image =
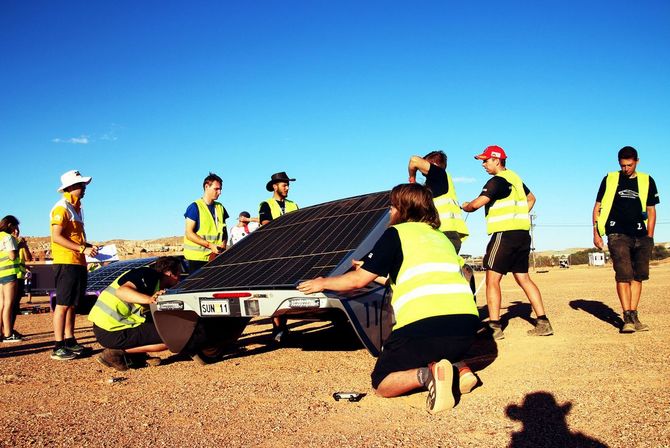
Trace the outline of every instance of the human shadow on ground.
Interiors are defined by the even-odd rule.
[[[49,352],[53,350],[54,346],[54,341],[50,340],[39,342],[31,342],[30,337],[32,335],[24,335],[28,338],[24,342],[9,344],[4,342],[0,348],[0,358],[4,358],[22,356],[45,352]],[[77,337],[77,342],[81,344],[95,343],[96,341],[95,337],[91,335],[92,336]],[[88,357],[97,352],[87,347],[88,349],[85,353],[76,357],[79,359]]]
[[[511,404],[506,407],[505,412],[510,419],[522,422],[523,426],[521,431],[513,432],[509,448],[534,448],[538,447],[551,448],[578,447],[607,448],[607,445],[580,432],[571,432],[567,424],[566,417],[572,406],[572,402],[567,402],[561,405],[557,403],[555,397],[549,392],[539,391],[526,395],[522,405]]]
[[[530,304],[519,301],[513,301],[507,308],[506,312],[502,314],[500,319],[503,330],[508,326],[509,322],[512,318],[520,318],[526,321],[532,325],[535,325],[535,320],[531,316],[532,308]]]
[[[622,327],[624,323],[619,314],[612,309],[612,308],[600,301],[585,299],[576,299],[569,302],[570,307],[576,310],[583,310],[606,323],[607,323],[618,329]]]

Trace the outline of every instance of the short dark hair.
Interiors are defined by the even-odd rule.
[[[218,181],[222,186],[223,184],[222,179],[217,175],[211,172],[210,172],[203,182],[203,189],[204,189],[209,185],[216,181]]]
[[[433,151],[425,155],[423,158],[430,163],[433,163],[442,168],[445,169],[447,165],[447,156],[442,150],[436,150],[438,151]]]
[[[153,269],[160,273],[164,273],[168,271],[172,272],[174,274],[179,274],[181,271],[181,262],[179,258],[167,256],[163,256],[158,258],[154,265]]]
[[[6,216],[0,220],[0,231],[10,233],[10,228],[11,226],[16,227],[20,224],[19,223],[18,219],[14,216],[12,215],[8,215]]]
[[[636,149],[631,146],[625,146],[619,150],[618,155],[618,160],[631,159],[638,160],[638,154]]]
[[[245,211],[242,211],[239,215],[239,216],[243,216],[247,218],[250,218],[251,217],[249,212]]]
[[[408,222],[423,222],[428,224],[436,230],[441,226],[439,215],[435,207],[432,194],[429,188],[417,183],[409,183],[395,186],[391,192],[391,205],[396,208],[397,212],[396,219],[391,222],[392,225]]]

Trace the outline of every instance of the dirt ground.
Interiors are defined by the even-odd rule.
[[[337,328],[325,323],[290,322],[295,334],[287,348],[268,347],[269,320],[252,320],[240,342],[243,350],[223,361],[206,366],[163,352],[163,365],[119,372],[102,367],[91,357],[66,362],[49,359],[52,342],[50,313],[20,315],[16,328],[30,338],[21,344],[0,344],[0,444],[7,447],[42,446],[258,446],[262,447],[321,446],[561,447],[565,446],[670,447],[670,263],[651,268],[651,280],[645,283],[639,315],[653,330],[627,335],[618,333],[620,307],[615,293],[612,268],[574,268],[532,274],[542,293],[556,335],[543,338],[528,337],[530,309],[520,289],[507,277],[503,284],[503,319],[507,320],[506,339],[496,342],[482,337],[473,349],[471,362],[483,384],[470,394],[463,396],[453,410],[432,417],[424,409],[425,391],[394,399],[380,399],[371,392],[369,374],[375,361],[347,328]],[[93,357],[100,351],[85,316],[77,317],[77,338],[94,349]],[[359,402],[335,402],[332,392],[352,390],[368,394]],[[480,293],[479,306],[484,305],[484,296]]]

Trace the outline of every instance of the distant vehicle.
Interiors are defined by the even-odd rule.
[[[390,333],[393,322],[389,288],[375,284],[344,294],[328,292],[308,295],[299,292],[296,287],[300,281],[321,276],[339,275],[351,269],[352,260],[359,260],[368,253],[388,226],[390,214],[389,192],[381,192],[329,202],[302,209],[283,216],[260,228],[159,298],[157,303],[152,306],[153,318],[159,333],[172,352],[179,352],[186,344],[199,320],[203,320],[209,330],[215,333],[219,344],[232,343],[238,338],[251,318],[283,316],[296,319],[313,319],[349,322],[363,344],[373,356],[378,356],[382,343]]]

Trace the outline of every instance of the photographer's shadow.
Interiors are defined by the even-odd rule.
[[[506,415],[513,420],[520,421],[523,425],[522,431],[513,432],[509,448],[534,448],[538,447],[549,448],[580,447],[607,448],[606,444],[579,432],[571,432],[567,424],[566,417],[572,407],[572,402],[559,405],[552,394],[544,391],[531,393],[526,395],[522,405],[509,405],[505,410]]]
[[[569,302],[570,307],[576,310],[583,310],[606,323],[607,323],[618,329],[622,327],[624,323],[619,314],[612,309],[612,308],[600,301],[584,299],[576,299]]]

